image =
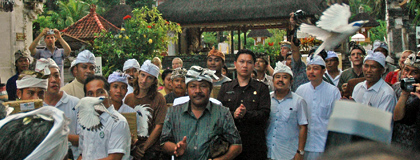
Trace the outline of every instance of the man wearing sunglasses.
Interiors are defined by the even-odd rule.
[[[61,90],[66,92],[68,94],[74,96],[78,98],[82,98],[86,95],[83,89],[83,84],[88,76],[94,75],[96,69],[96,65],[95,58],[94,54],[88,50],[83,50],[85,51],[80,52],[77,57],[72,63],[70,69],[70,71],[75,78],[72,82],[68,84],[61,88]]]

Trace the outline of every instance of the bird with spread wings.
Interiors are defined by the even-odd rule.
[[[323,49],[327,50],[331,50],[341,43],[350,36],[355,34],[364,24],[368,22],[368,20],[364,20],[352,22],[353,23],[347,23],[351,15],[350,8],[347,4],[334,4],[324,11],[318,22],[316,22],[316,26],[303,23],[300,27],[300,31],[316,37],[318,39],[324,41],[317,49],[314,54],[320,53]]]

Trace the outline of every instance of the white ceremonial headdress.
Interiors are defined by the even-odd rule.
[[[46,58],[41,58],[36,61],[36,65],[35,70],[37,72],[41,72],[39,73],[43,72],[44,75],[50,75],[51,72],[50,72],[49,68],[53,67],[55,68],[59,68],[58,66],[53,59],[49,58],[45,59]]]
[[[387,50],[388,52],[389,50],[388,49],[388,45],[384,42],[379,41],[375,41],[372,48],[372,51],[374,51],[378,48],[383,48]]]
[[[382,65],[385,69],[385,61],[386,59],[382,52],[373,52],[369,51],[367,56],[365,58],[363,62],[365,63],[366,60],[373,60],[377,62]]]
[[[96,62],[94,54],[90,51],[89,50],[85,50],[81,52],[80,52],[77,56],[75,60],[72,61],[70,68],[70,73],[73,74],[72,72],[73,66],[74,68],[77,64],[82,63],[90,63],[96,65]]]
[[[203,68],[199,66],[192,66],[188,71],[186,75],[186,78],[185,83],[187,84],[192,81],[200,81],[205,80],[211,83],[212,85],[213,79],[217,80],[219,79],[215,74],[216,71],[215,71],[205,68]]]
[[[120,82],[124,83],[128,85],[128,81],[127,77],[129,77],[129,75],[127,75],[118,70],[119,71],[115,71],[110,75],[109,75],[108,79],[108,83],[110,83],[110,84],[114,82]]]
[[[67,155],[68,151],[68,140],[69,128],[68,126],[70,122],[65,116],[64,112],[54,107],[49,106],[45,106],[38,109],[29,112],[14,114],[10,115],[2,120],[0,120],[0,129],[6,124],[11,121],[17,119],[30,116],[38,116],[43,119],[49,121],[54,121],[53,125],[47,136],[44,139],[25,159],[29,160],[36,159],[52,159],[61,160]]]
[[[322,58],[321,56],[312,54],[312,55],[307,57],[307,65],[311,65],[315,64],[316,65],[320,65],[325,67],[326,66],[325,62]]]
[[[276,66],[273,73],[273,76],[278,73],[287,73],[293,77],[293,73],[291,69],[289,68],[291,67],[289,67],[281,62],[282,61],[280,61],[276,63]]]
[[[172,80],[176,78],[183,77],[184,79],[188,71],[184,68],[179,67],[179,68],[174,69],[171,74],[172,74],[171,77]]]
[[[159,67],[152,63],[151,62],[150,60],[146,60],[142,65],[140,69],[140,70],[148,73],[154,76],[154,77],[158,78],[160,69],[159,68]]]
[[[129,59],[124,62],[123,71],[127,71],[125,70],[132,68],[137,68],[135,69],[140,70],[140,66],[138,61],[135,59]]]
[[[21,72],[20,75],[20,76],[24,76],[20,79],[16,80],[16,83],[17,89],[20,89],[32,87],[37,87],[45,89],[47,89],[48,83],[48,77],[43,77],[43,73],[36,72],[28,70]]]
[[[338,56],[336,52],[332,51],[328,51],[327,53],[327,57],[325,58],[326,60],[334,57],[338,58]]]

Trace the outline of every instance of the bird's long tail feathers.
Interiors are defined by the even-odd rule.
[[[321,44],[316,50],[314,54],[314,55],[318,55],[325,47],[325,42]]]
[[[147,104],[143,105],[138,105],[133,109],[136,111],[137,115],[137,130],[138,136],[143,137],[147,137],[148,135],[148,131],[150,123],[150,118],[151,120],[152,116],[153,109],[147,106],[150,106]]]

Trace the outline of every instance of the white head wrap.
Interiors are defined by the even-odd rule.
[[[404,63],[405,65],[414,67],[420,69],[420,56],[416,56],[415,54],[410,54],[412,55],[409,55],[407,59],[406,59]]]
[[[137,60],[135,59],[129,59],[124,62],[123,71],[127,71],[125,70],[132,68],[137,68],[135,69],[140,70],[140,66]]]
[[[332,51],[328,51],[327,53],[327,57],[325,58],[326,60],[332,58],[336,57],[337,59],[338,57],[338,56],[336,52]]]
[[[325,67],[326,65],[324,60],[323,60],[321,56],[317,55],[310,55],[312,56],[308,56],[307,59],[307,65],[311,65],[315,64],[316,65],[320,65]]]
[[[382,52],[377,52],[371,53],[373,52],[368,52],[368,54],[365,58],[363,62],[365,63],[366,60],[373,60],[379,63],[380,65],[381,63],[381,66],[385,68],[385,59],[386,59]]]
[[[108,83],[110,83],[110,84],[114,82],[120,82],[124,83],[128,85],[128,81],[127,77],[129,77],[129,75],[127,75],[119,71],[115,71],[110,75],[109,75],[108,79]]]
[[[178,67],[180,68],[177,68],[172,71],[171,80],[175,79],[176,78],[181,77],[185,78],[186,75],[188,71],[184,68]]]
[[[70,70],[71,75],[72,73],[72,68],[78,64],[81,63],[90,63],[96,65],[95,57],[93,53],[88,50],[83,50],[85,51],[80,52],[77,56],[75,60],[73,60],[72,64],[71,62]]]
[[[185,82],[187,84],[192,81],[200,81],[205,80],[211,83],[213,82],[213,79],[217,80],[219,79],[215,74],[216,71],[213,71],[209,69],[200,67],[201,66],[192,66],[188,71],[186,75],[186,79]]]
[[[388,49],[388,45],[384,42],[379,41],[375,41],[373,45],[372,51],[374,51],[378,48],[383,48],[387,50],[388,52],[389,50]]]
[[[51,72],[50,72],[49,68],[53,67],[55,68],[59,68],[58,66],[53,59],[49,58],[48,59],[42,58],[37,60],[35,70],[36,72],[40,72],[40,74],[43,70],[44,73],[42,74],[46,75],[50,75]]]
[[[18,80],[16,80],[16,83],[17,89],[20,89],[32,87],[37,87],[45,89],[47,89],[48,81],[48,79],[45,79],[37,78],[36,75],[25,75],[22,79]]]
[[[160,69],[158,69],[160,68],[152,63],[151,62],[150,60],[146,60],[142,65],[140,69],[140,70],[148,73],[152,75],[157,78],[158,78]]]
[[[38,109],[29,112],[21,113],[10,115],[4,119],[0,121],[0,128],[9,122],[13,120],[25,117],[36,115],[45,120],[54,121],[54,123],[51,129],[48,134],[44,139],[25,159],[63,159],[68,152],[68,139],[69,129],[68,125],[70,122],[65,116],[64,112],[54,107],[49,106],[45,106]]]
[[[281,62],[282,61],[280,61],[276,63],[276,66],[273,73],[273,76],[278,73],[287,73],[293,77],[293,73],[291,69],[289,68],[291,67],[289,67]]]

